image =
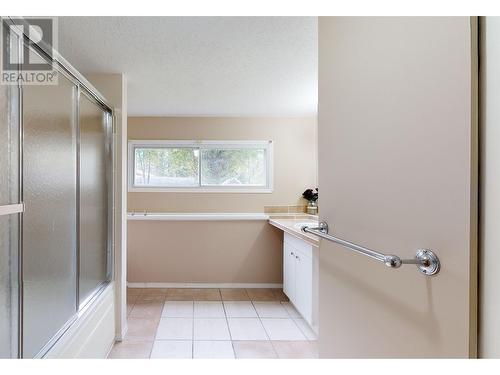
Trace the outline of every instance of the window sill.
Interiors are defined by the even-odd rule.
[[[127,190],[131,193],[137,192],[162,193],[214,193],[237,194],[262,194],[262,193],[266,194],[273,193],[273,189],[265,188],[260,189],[242,188],[182,188],[140,188],[134,187]]]
[[[260,221],[269,219],[269,215],[264,213],[147,213],[136,212],[127,214],[127,219],[133,221]]]

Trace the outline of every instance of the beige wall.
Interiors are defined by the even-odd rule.
[[[128,126],[128,140],[162,139],[171,140],[272,140],[274,157],[274,193],[243,193],[146,193],[140,192],[128,193],[128,209],[138,211],[145,210],[157,212],[263,212],[264,205],[283,205],[306,204],[300,197],[304,189],[316,186],[316,159],[317,123],[315,117],[303,118],[223,118],[193,117],[177,118],[153,117],[129,117]]]
[[[128,282],[137,283],[282,283],[282,232],[263,221],[128,221]],[[274,144],[274,193],[168,193],[162,192],[142,193],[128,193],[129,210],[157,212],[264,212],[264,206],[306,204],[300,197],[305,188],[316,186],[316,159],[317,123],[315,118],[161,118],[129,117],[128,134],[129,140],[167,139],[174,140],[272,140]]]
[[[263,221],[129,221],[128,281],[133,283],[282,283],[282,232]]]
[[[500,263],[500,218],[499,214],[500,210],[500,106],[500,17],[483,17],[481,21],[481,123],[480,127],[481,141],[481,152],[480,203],[480,296],[479,353],[482,358],[500,358],[500,274],[498,270]]]

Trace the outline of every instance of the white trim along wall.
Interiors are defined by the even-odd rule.
[[[144,211],[142,212],[132,212],[127,215],[127,219],[133,221],[146,221],[150,220],[157,221],[221,221],[244,220],[269,220],[269,215],[261,213],[149,213]]]
[[[281,283],[128,283],[128,288],[200,288],[245,288],[249,289],[268,288],[282,288],[283,284]]]

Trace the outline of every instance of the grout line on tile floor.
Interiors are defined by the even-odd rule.
[[[195,336],[194,328],[195,310],[195,303],[193,300],[192,305],[193,305],[192,316],[192,332],[191,349],[191,358],[194,359],[194,334]]]
[[[276,358],[279,358],[278,352],[277,351],[275,347],[274,348],[273,339],[272,341],[260,317],[259,315],[259,320],[265,332],[269,342],[271,343],[271,346],[273,350],[276,355]]]
[[[259,320],[261,324],[268,339],[268,340],[271,344],[272,349],[276,356],[276,358],[279,358],[278,352],[277,351],[273,344],[273,339],[272,341],[263,323],[262,322],[261,318],[254,304],[254,309],[256,310]],[[253,303],[255,301],[252,301],[252,305]]]
[[[254,304],[254,301],[252,301],[252,304],[257,313],[258,318],[261,325],[265,333],[268,340],[269,341],[271,341],[270,337],[263,323],[262,322],[260,315],[257,309]]]
[[[310,342],[312,340],[308,338],[305,332],[297,323],[295,318],[292,318],[292,320],[295,325],[302,334],[304,337],[306,341]]]
[[[281,358],[279,355],[275,345],[281,340],[271,340],[269,334],[265,328],[260,315],[259,315],[255,306],[255,303],[260,301],[249,298],[252,306],[257,313],[257,318],[261,326],[264,330],[267,340],[271,343],[271,347],[276,358]],[[233,352],[234,358],[237,358],[235,346],[231,331],[229,327],[228,315],[224,301],[222,298],[222,293],[219,287],[218,291],[223,308],[224,316],[229,333],[231,345]],[[307,342],[316,341],[308,339],[308,338],[295,319],[296,319],[289,310],[285,308],[284,301],[279,301],[281,306],[286,310],[287,317],[277,318],[274,319],[291,319],[294,324],[302,334]],[[192,328],[191,351],[191,358],[194,358],[194,344],[195,340],[194,333],[194,299],[193,297],[192,312]],[[151,358],[155,342],[162,341],[157,339],[157,335],[159,326],[162,316],[160,316],[159,321],[157,325],[153,342],[149,352],[149,358]],[[132,300],[134,301],[131,305],[133,309],[137,303],[137,301],[142,296],[147,294],[145,290],[141,290]],[[242,319],[252,319],[252,317],[242,317]],[[164,341],[178,341],[180,340],[162,340]],[[167,291],[166,291],[163,296],[166,297]],[[164,298],[164,303],[168,299]],[[128,319],[130,314],[126,314]]]
[[[226,307],[223,300],[222,299],[222,293],[221,296],[221,302],[223,307],[226,323],[230,338],[230,341],[233,352],[234,359],[236,359],[236,352],[234,347],[234,343],[229,325],[227,311],[226,312]],[[219,291],[221,294],[220,288]]]

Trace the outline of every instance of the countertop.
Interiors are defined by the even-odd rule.
[[[301,222],[305,225],[310,224],[310,226],[318,226],[318,217],[311,215],[299,215],[292,217],[294,218],[284,216],[276,215],[272,215],[269,220],[269,224],[270,224],[282,230],[287,233],[306,241],[314,246],[319,247],[319,237],[309,233],[305,233],[301,231]]]

